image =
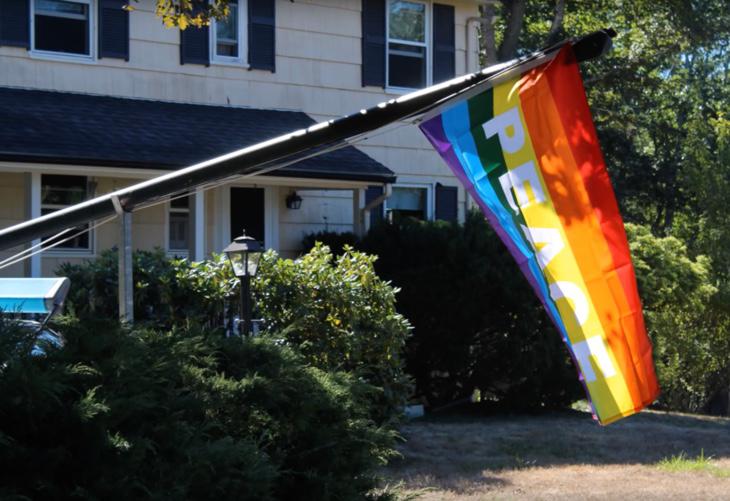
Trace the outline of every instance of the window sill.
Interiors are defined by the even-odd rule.
[[[64,53],[45,51],[31,50],[29,53],[30,57],[34,59],[68,62],[74,62],[84,64],[95,64],[95,57],[88,55],[80,55]]]
[[[239,61],[235,61],[231,60],[231,61],[220,60],[210,59],[210,66],[216,66],[233,67],[243,69],[248,69],[250,68],[249,64]]]
[[[393,87],[385,87],[385,92],[389,94],[401,96],[407,94],[421,90],[423,88],[413,88]]]
[[[92,250],[84,250],[62,249],[58,249],[55,248],[42,252],[42,257],[55,258],[95,258],[97,257],[96,253]]]

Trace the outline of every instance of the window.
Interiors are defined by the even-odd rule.
[[[213,20],[211,23],[211,41],[210,45],[211,49],[211,61],[221,63],[229,63],[242,65],[246,63],[245,53],[243,42],[246,38],[246,7],[245,0],[232,0],[229,4],[229,14],[224,20]]]
[[[190,243],[190,197],[181,197],[172,200],[169,205],[168,244],[168,251],[177,254],[187,254]]]
[[[46,175],[41,175],[41,215],[45,215],[81,202],[88,198],[88,188],[87,178],[82,176]],[[53,249],[80,251],[91,251],[91,232],[85,232],[57,245]],[[76,233],[80,230],[90,228],[88,223],[79,226],[55,239],[47,237],[43,238],[44,243],[51,243],[68,237]]]
[[[419,88],[427,86],[429,81],[428,28],[428,19],[429,13],[428,4],[424,2],[412,1],[388,0],[387,28],[387,83],[388,87],[411,88]]]
[[[32,20],[33,18],[32,48],[36,51],[58,53],[75,56],[92,56],[92,32],[91,28],[93,15],[91,0],[78,0],[74,1],[58,0],[32,0],[31,4],[34,8]]]
[[[386,216],[389,221],[397,222],[405,218],[414,218],[420,220],[426,220],[430,218],[429,213],[429,191],[427,187],[393,187],[392,195],[385,200],[385,206]]]

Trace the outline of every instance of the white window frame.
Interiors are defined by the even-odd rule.
[[[249,68],[247,59],[248,53],[248,13],[247,0],[237,0],[239,41],[238,46],[239,53],[238,57],[234,57],[217,55],[217,21],[211,18],[209,33],[210,38],[209,43],[209,59],[211,64],[235,66],[245,68]]]
[[[417,188],[426,190],[426,209],[425,207],[426,216],[425,220],[430,221],[434,221],[434,189],[433,184],[419,183],[398,183],[392,185],[392,189],[395,190],[399,188]],[[383,215],[387,220],[388,216],[388,198],[385,198],[383,205]]]
[[[87,222],[90,228],[88,232],[88,240],[89,244],[87,248],[67,248],[53,247],[47,250],[44,250],[43,255],[51,257],[91,257],[96,255],[96,243],[94,221]],[[39,205],[39,213],[42,214],[43,209],[53,209],[58,210],[70,207],[70,205],[54,204],[47,204],[43,203],[42,198],[43,181],[42,180],[43,174],[40,174],[40,181],[39,185],[40,195],[38,198]],[[84,177],[86,180],[86,200],[93,198],[93,194],[90,189],[89,176],[79,176],[68,174],[68,176],[77,177]],[[71,235],[75,232],[71,231],[69,234],[62,236],[61,239]],[[65,174],[53,174],[46,175],[67,175]]]
[[[97,24],[96,20],[97,10],[97,0],[66,0],[75,3],[82,3],[88,5],[89,43],[89,54],[76,54],[35,49],[35,19],[36,11],[35,6],[36,0],[29,0],[30,6],[30,41],[31,45],[30,54],[38,58],[80,62],[92,62],[96,60],[97,38]]]
[[[188,208],[173,207],[171,202],[169,201],[165,203],[165,230],[164,245],[165,251],[168,257],[188,258],[190,253],[190,247],[191,239],[195,239],[195,235],[188,235],[188,248],[184,249],[174,249],[170,247],[170,217],[171,213],[188,213],[188,230],[190,234],[190,219],[192,216],[192,211],[191,207],[194,203],[194,194],[188,194]]]
[[[392,91],[396,93],[404,93],[413,91],[415,88],[391,86],[389,76],[389,47],[391,42],[425,48],[426,78],[425,86],[431,85],[432,79],[432,25],[431,21],[432,7],[431,1],[427,0],[406,0],[413,3],[417,3],[425,5],[425,31],[424,29],[425,40],[423,43],[390,38],[390,9],[391,3],[398,0],[387,0],[385,3],[386,34],[385,41],[385,86],[387,91]]]

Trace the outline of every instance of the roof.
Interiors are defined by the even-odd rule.
[[[47,91],[0,88],[0,160],[26,162],[136,168],[175,169],[195,164],[313,124],[313,120],[303,112],[267,110],[177,103]],[[351,145],[341,149],[303,160],[267,175],[376,182],[393,182],[396,178],[392,171]]]

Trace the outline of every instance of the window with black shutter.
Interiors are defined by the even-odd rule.
[[[0,45],[9,46],[14,46],[30,48],[30,36],[29,32],[30,22],[30,9],[29,0],[0,0]]]
[[[69,56],[93,57],[92,46],[92,25],[94,14],[91,0],[31,0],[31,10],[33,18],[32,49],[38,52],[61,54]]]
[[[181,64],[199,64],[208,66],[210,61],[209,46],[209,27],[205,26],[199,27],[192,25],[181,31],[181,43],[180,47],[181,59]]]
[[[433,83],[439,83],[450,79],[455,76],[455,10],[453,6],[438,4],[433,4]]]
[[[386,13],[386,0],[362,0],[362,14],[361,18],[362,26],[362,86],[370,85],[374,86],[385,87],[385,63]]]
[[[248,64],[251,69],[261,69],[275,72],[275,0],[248,0]]]
[[[439,183],[436,185],[435,200],[435,215],[437,220],[443,220],[452,222],[456,222],[458,219],[458,188],[454,186],[444,186]]]
[[[453,77],[455,73],[455,8],[449,5],[435,4],[422,0],[362,0],[362,84],[399,89],[410,89],[421,88]]]
[[[227,17],[223,19],[215,19],[211,20],[211,59],[213,62],[243,65],[246,63],[246,58],[245,43],[248,13],[246,0],[231,0],[229,4],[229,13]]]
[[[129,60],[129,12],[123,7],[128,3],[124,0],[99,0],[99,58],[116,58]]]

